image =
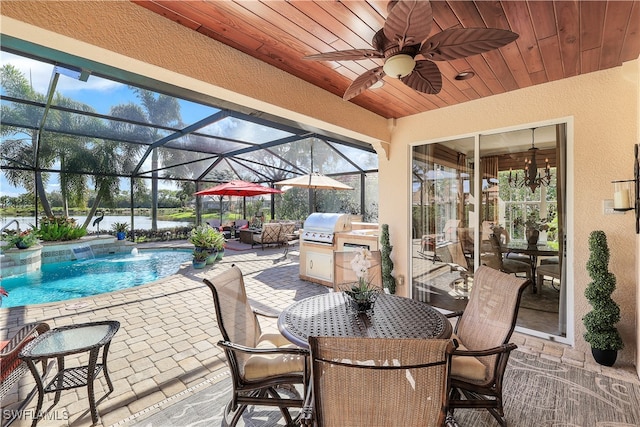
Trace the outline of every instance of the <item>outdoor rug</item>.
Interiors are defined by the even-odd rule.
[[[240,242],[236,240],[228,240],[225,245],[225,249],[228,250],[237,252],[240,251],[248,251],[252,249],[252,246],[249,244]]]
[[[511,356],[505,377],[504,402],[507,421],[510,427],[630,427],[640,425],[640,384],[625,381],[521,352],[516,350]],[[136,416],[126,425],[140,427],[224,426],[223,416],[224,408],[230,397],[231,385],[228,375],[222,375],[210,385],[175,403],[170,401],[147,413]],[[284,425],[278,409],[249,407],[238,425],[248,427]],[[494,427],[498,425],[486,410],[474,410],[460,409],[455,411],[455,417],[460,427]]]

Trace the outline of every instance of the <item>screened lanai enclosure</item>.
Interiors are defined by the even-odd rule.
[[[1,169],[3,225],[16,216],[29,223],[45,216],[58,215],[75,217],[92,232],[100,215],[119,215],[131,222],[132,228],[158,229],[166,225],[193,225],[212,215],[223,218],[260,217],[270,219],[302,220],[312,212],[340,212],[361,216],[364,221],[377,221],[377,155],[369,144],[306,128],[294,122],[238,107],[223,100],[213,99],[153,80],[65,54],[63,63],[59,53],[40,49],[31,51],[23,42],[20,51],[11,49],[13,39],[3,36],[2,65]],[[237,179],[272,187],[279,181],[314,172],[323,174],[350,186],[353,190],[315,190],[304,188],[285,188],[282,194],[247,198],[193,195],[197,191]],[[167,218],[162,212],[171,207],[174,216]]]

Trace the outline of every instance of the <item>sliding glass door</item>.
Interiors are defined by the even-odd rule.
[[[532,283],[523,296],[517,324],[523,331],[546,337],[566,337],[566,288],[563,267],[565,263],[564,248],[565,222],[566,124],[555,124],[505,132],[481,134],[471,137],[421,145],[413,147],[412,212],[412,297],[446,310],[462,310],[466,305],[473,283],[473,273],[477,265],[486,265],[508,273],[530,278]]]

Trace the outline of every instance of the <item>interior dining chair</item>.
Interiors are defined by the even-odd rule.
[[[337,337],[309,337],[312,373],[312,388],[303,411],[302,423],[309,426],[326,427],[362,426],[391,427],[401,426],[442,427],[447,416],[448,378],[451,356],[455,346],[453,340]]]
[[[26,344],[36,337],[51,329],[47,323],[35,323],[26,325],[23,327],[7,341],[0,341],[0,401],[2,401],[2,407],[6,408],[5,398],[8,394],[20,381],[29,371],[28,365],[18,357],[20,352]],[[5,427],[11,424],[18,416],[30,401],[38,390],[34,387],[19,404],[18,407],[3,413],[3,421],[2,425]],[[44,376],[47,370],[46,360],[42,360],[42,371],[40,374]]]
[[[233,386],[232,398],[225,410],[225,419],[233,416],[228,425],[236,426],[247,406],[251,405],[278,406],[288,426],[295,424],[289,412],[288,407],[303,407],[304,399],[298,392],[291,394],[297,384],[302,387],[303,393],[307,391],[308,363],[308,350],[295,346],[279,333],[263,333],[256,314],[268,315],[253,311],[248,301],[242,273],[238,267],[233,266],[214,277],[203,280],[212,292],[217,320],[222,338],[217,344],[224,349],[232,378]]]
[[[351,265],[351,262],[357,252],[353,251],[334,251],[334,258],[333,262],[334,272],[334,290],[339,291],[348,290],[353,284],[359,281]],[[367,276],[367,280],[373,288],[383,290],[382,272],[381,263],[381,251],[370,251],[371,255],[371,265],[368,270]]]
[[[560,281],[561,283],[560,264],[542,264],[536,269],[537,281],[537,285],[541,290],[544,283],[544,278],[551,278],[551,285],[555,290],[559,291],[561,286]]]
[[[518,347],[510,341],[516,322],[521,297],[525,287],[531,284],[530,280],[518,277],[481,265],[474,274],[474,282],[465,311],[448,314],[449,318],[458,317],[452,337],[458,342],[459,346],[454,352],[451,370],[451,394],[449,404],[452,413],[455,408],[486,408],[503,427],[507,425],[504,415],[502,390],[504,373],[510,353]]]
[[[517,275],[523,273],[525,274],[527,279],[531,279],[531,261],[526,261],[505,257],[504,250],[498,236],[491,234],[489,240],[491,247],[491,251],[482,256],[482,263],[490,267],[503,272]]]

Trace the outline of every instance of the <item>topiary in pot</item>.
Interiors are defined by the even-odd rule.
[[[382,276],[383,286],[388,289],[390,294],[395,294],[396,286],[396,281],[392,274],[394,266],[390,256],[393,247],[390,245],[388,224],[383,224],[382,226],[380,242],[381,242],[381,248]]]
[[[601,230],[591,232],[589,239],[590,256],[586,266],[592,281],[585,290],[585,296],[591,305],[593,309],[582,318],[586,329],[584,336],[585,340],[591,345],[593,355],[596,362],[606,366],[613,366],[617,357],[617,351],[624,347],[621,337],[614,325],[620,320],[620,308],[611,297],[616,285],[616,277],[608,270],[609,256],[609,249],[607,243],[606,234]]]

